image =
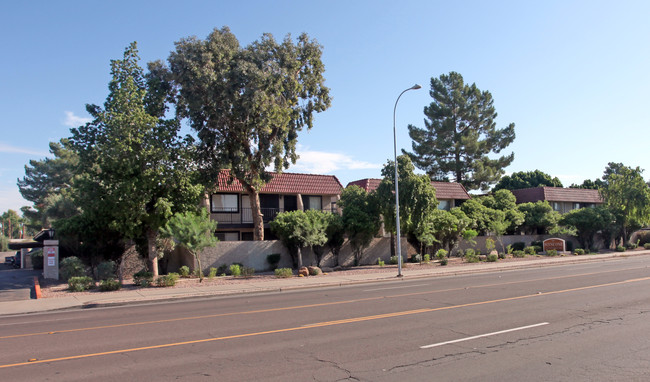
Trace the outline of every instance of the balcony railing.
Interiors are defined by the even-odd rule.
[[[238,209],[232,208],[221,208],[218,210],[214,210],[211,212],[212,218],[221,224],[253,224],[252,212],[252,208],[242,208]],[[261,211],[264,223],[267,223],[273,220],[279,213],[284,212],[284,209],[278,208],[261,208]],[[331,207],[333,208],[322,209],[322,212],[337,213],[336,207]]]

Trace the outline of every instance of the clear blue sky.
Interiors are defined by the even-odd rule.
[[[15,1],[4,4],[0,35],[2,49],[0,93],[0,212],[27,205],[18,192],[16,180],[24,175],[24,165],[31,159],[41,159],[48,155],[48,143],[69,136],[69,129],[84,121],[86,103],[102,104],[107,94],[110,59],[120,58],[126,45],[137,40],[143,67],[149,60],[166,59],[176,40],[193,35],[204,39],[214,27],[228,26],[244,46],[268,32],[278,39],[306,32],[323,46],[326,81],[333,96],[333,107],[316,117],[314,128],[299,135],[301,160],[288,171],[335,174],[343,184],[365,177],[380,177],[380,168],[392,155],[392,109],[399,92],[418,82],[424,89],[405,93],[397,107],[398,147],[410,149],[407,124],[423,125],[423,108],[432,101],[428,93],[431,78],[456,70],[469,82],[493,93],[500,128],[514,121],[517,139],[505,152],[515,152],[515,159],[507,173],[538,169],[560,178],[565,185],[600,177],[607,163],[613,161],[646,169],[645,178],[650,177],[650,142],[648,135],[650,100],[650,1],[376,1],[312,1]]]

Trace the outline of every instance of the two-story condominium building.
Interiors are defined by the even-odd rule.
[[[548,201],[554,210],[563,214],[575,209],[587,207],[591,207],[604,203],[598,190],[590,189],[567,188],[555,187],[535,187],[515,190],[510,191],[515,195],[517,204],[529,202]]]
[[[336,204],[340,197],[342,186],[336,176],[324,175],[289,173],[272,173],[272,178],[260,191],[260,202],[265,231],[264,235],[265,239],[272,240],[276,238],[268,228],[268,224],[279,212],[299,210],[315,209],[333,212],[337,212]],[[230,170],[222,170],[218,175],[217,191],[210,195],[206,202],[212,219],[218,222],[216,236],[222,241],[253,240],[253,221],[249,197],[238,180],[230,178]]]
[[[436,199],[439,201],[438,208],[444,210],[449,210],[454,207],[458,206],[470,198],[470,196],[462,184],[453,182],[444,182],[432,181],[431,183],[436,191]],[[368,192],[371,192],[377,189],[382,179],[370,178],[350,182],[347,186],[355,185],[360,187]]]

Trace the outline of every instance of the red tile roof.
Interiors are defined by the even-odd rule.
[[[436,188],[436,198],[441,200],[446,199],[466,200],[471,198],[462,184],[453,182],[440,182],[434,181],[430,183]],[[348,183],[347,186],[356,185],[362,188],[368,192],[374,191],[379,185],[381,179],[367,178]]]
[[[328,175],[305,174],[293,173],[279,173],[272,172],[272,179],[259,192],[263,194],[302,194],[325,195],[339,195],[343,187],[336,176]],[[218,176],[218,191],[223,192],[245,192],[240,182],[236,178],[229,184],[230,170],[222,170]]]
[[[590,203],[599,204],[603,203],[598,190],[588,189],[567,188],[553,187],[537,187],[533,188],[529,188],[510,191],[515,195],[518,203],[534,202],[542,200],[561,202],[569,202]]]

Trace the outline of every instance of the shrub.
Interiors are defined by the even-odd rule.
[[[115,279],[115,275],[116,263],[113,261],[104,261],[106,262],[101,262],[97,267],[97,275],[99,280]]]
[[[393,265],[398,264],[398,260],[397,256],[391,256],[389,261],[391,265],[392,263]]]
[[[499,252],[498,255],[497,255],[499,259],[504,259],[506,258],[506,254],[501,252]]]
[[[576,248],[578,249],[575,249],[574,253],[577,255],[583,255],[585,254],[585,250],[581,248]]]
[[[231,264],[229,268],[231,276],[237,277],[241,275],[242,271],[242,267],[238,264]]]
[[[496,262],[498,259],[498,255],[496,254],[488,254],[487,257],[487,261],[490,262]]]
[[[644,249],[650,249],[650,243],[646,243],[644,244],[643,245]]]
[[[512,245],[512,247],[513,251],[518,250],[522,251],[524,250],[526,246],[524,242],[514,242]]]
[[[635,249],[639,246],[635,243],[628,243],[627,245],[626,243],[626,248],[629,249]]]
[[[279,263],[281,258],[281,254],[275,253],[276,254],[271,254],[267,255],[266,259],[269,265],[271,270],[275,270],[277,267]]]
[[[526,246],[523,252],[527,255],[535,255],[536,253],[535,247],[531,246],[528,246],[527,248]]]
[[[291,268],[278,268],[274,270],[275,276],[278,278],[289,278],[293,276],[293,272]]]
[[[145,270],[141,270],[133,275],[133,280],[134,284],[140,286],[145,287],[149,287],[153,282],[153,273],[149,272]]]
[[[558,254],[557,250],[551,249],[546,251],[546,255],[549,256],[553,257],[558,255]]]
[[[539,246],[535,245],[537,246],[533,246],[535,251],[535,254],[539,253],[543,251],[543,247],[541,246]]]
[[[70,291],[81,292],[89,289],[94,286],[93,278],[86,276],[73,276],[68,279],[68,286]]]
[[[416,263],[421,263],[422,261],[422,256],[420,254],[416,254],[411,257],[411,262]]]
[[[448,252],[444,249],[439,249],[436,253],[436,258],[440,260],[447,258]]]
[[[190,273],[190,269],[188,266],[184,265],[179,268],[179,271],[180,277],[186,278],[189,277]]]
[[[512,255],[516,258],[522,258],[526,256],[527,254],[528,253],[524,250],[515,250],[517,251],[513,251]],[[531,247],[526,247],[529,248],[533,248]]]
[[[532,241],[530,245],[531,246],[536,247],[543,248],[543,241]],[[538,251],[538,252],[542,252],[540,251],[542,250]]]
[[[440,260],[440,265],[442,266],[446,266],[448,263],[448,259],[446,258],[444,258]]]
[[[73,277],[82,277],[86,275],[85,268],[82,262],[79,258],[73,256],[63,259],[60,263],[60,275],[62,280],[67,281]]]
[[[160,276],[156,279],[156,285],[159,287],[168,287],[176,285],[176,283],[180,275],[177,273],[169,273],[168,275],[164,275]]]
[[[469,263],[472,263],[479,262],[479,258],[475,251],[472,249],[467,249],[465,252],[464,257],[465,261]]]
[[[255,269],[251,267],[242,267],[241,270],[241,275],[244,277],[252,277],[255,273]]]
[[[115,291],[121,289],[122,286],[121,283],[113,278],[108,278],[101,280],[99,284],[99,290],[102,291]]]
[[[625,252],[626,250],[627,249],[623,246],[619,245],[616,247],[616,251],[619,252]]]
[[[32,264],[33,269],[38,270],[42,270],[44,265],[43,262],[43,251],[44,250],[40,249],[38,250],[34,250],[34,251],[30,253]]]
[[[425,254],[423,258],[423,261],[425,264],[429,264],[430,262],[430,256],[429,254]]]
[[[385,263],[382,259],[378,259],[378,261],[377,262],[380,267],[382,267],[386,264]]]
[[[209,270],[208,278],[211,279],[215,277],[216,277],[218,269],[214,267],[211,267]]]

